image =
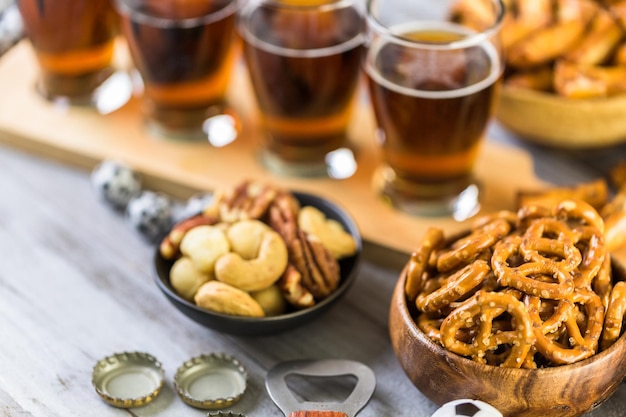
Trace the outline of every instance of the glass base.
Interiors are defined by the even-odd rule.
[[[178,109],[156,110],[146,116],[146,128],[149,134],[160,138],[187,141],[208,141],[213,147],[222,147],[231,143],[238,137],[240,129],[240,121],[235,112],[225,106],[218,105],[205,109],[192,109],[186,110]]]
[[[289,161],[282,158],[268,149],[261,150],[260,157],[262,163],[266,169],[280,176],[290,177],[313,178],[345,179],[353,176],[357,169],[357,164],[355,154],[353,150],[347,147],[343,147],[329,152],[316,160],[306,161]]]
[[[458,221],[463,221],[477,214],[480,209],[479,195],[480,191],[479,183],[472,176],[445,183],[417,184],[398,177],[391,168],[386,166],[378,169],[374,176],[374,186],[376,190],[382,197],[386,201],[395,208],[401,211],[415,216],[428,217],[452,217]]]
[[[130,75],[125,71],[116,71],[110,70],[88,77],[84,77],[73,80],[66,77],[53,77],[41,78],[36,85],[37,92],[56,107],[61,109],[75,106],[92,108],[100,114],[108,114],[124,106],[132,97],[133,85]]]

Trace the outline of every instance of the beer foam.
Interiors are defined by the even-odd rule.
[[[365,35],[359,30],[355,30],[355,36],[342,43],[326,47],[301,49],[285,47],[268,42],[262,39],[256,34],[251,31],[248,26],[240,23],[238,27],[241,36],[247,43],[258,49],[275,55],[282,56],[300,58],[311,58],[322,57],[341,54],[341,53],[358,47],[364,43],[365,39]],[[272,31],[266,25],[265,30]]]
[[[404,95],[416,97],[437,99],[461,97],[473,94],[486,88],[495,83],[501,75],[503,68],[501,61],[495,46],[485,37],[477,37],[472,35],[480,35],[456,24],[444,22],[427,24],[411,22],[406,24],[399,25],[392,27],[386,36],[381,36],[374,40],[370,46],[370,50],[364,64],[366,73],[377,83],[388,89]],[[408,49],[422,49],[448,51],[461,50],[467,47],[478,47],[482,48],[489,60],[490,70],[489,74],[478,82],[462,88],[439,91],[426,91],[400,85],[384,77],[377,68],[374,62],[383,48],[389,44],[397,44]],[[422,31],[442,31],[456,33],[463,35],[469,35],[469,37],[448,44],[424,43],[398,37],[402,34]],[[421,75],[418,73],[421,63],[415,62],[416,80]]]

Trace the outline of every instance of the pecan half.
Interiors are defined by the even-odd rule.
[[[337,261],[321,242],[298,228],[296,235],[296,239],[288,243],[290,261],[302,276],[302,285],[313,294],[314,298],[318,301],[326,297],[338,287],[340,276],[339,265]]]
[[[292,194],[285,192],[281,192],[275,199],[269,209],[268,224],[281,235],[285,242],[291,242],[297,238],[298,220],[298,213],[300,209],[300,205],[297,199]]]
[[[289,264],[277,284],[287,302],[297,309],[302,309],[310,307],[315,304],[315,300],[313,296],[302,284],[302,277],[299,271],[291,264]]]
[[[216,194],[215,203],[207,210],[210,212],[216,212],[222,221],[231,223],[241,220],[255,220],[263,218],[266,214],[270,206],[278,194],[279,190],[271,186],[252,181],[245,181],[237,186]]]

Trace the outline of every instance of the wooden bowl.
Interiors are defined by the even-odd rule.
[[[568,149],[593,148],[606,147],[626,142],[626,95],[596,99],[568,99],[552,94],[525,89],[503,86],[496,111],[496,117],[502,125],[524,138],[542,145]]]
[[[624,334],[608,349],[592,357],[574,364],[542,369],[513,369],[481,364],[448,351],[428,338],[417,326],[409,312],[404,291],[406,267],[396,285],[391,302],[389,319],[390,335],[395,354],[408,377],[423,394],[438,405],[461,398],[477,399],[493,405],[506,417],[567,417],[580,416],[602,403],[616,390],[626,374],[626,338]],[[614,263],[613,272],[617,279],[626,279],[626,270]]]

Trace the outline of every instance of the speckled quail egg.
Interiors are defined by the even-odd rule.
[[[139,195],[141,191],[141,182],[139,176],[129,167],[121,162],[109,160],[105,160],[95,167],[91,175],[91,181],[94,188],[100,197],[106,202],[116,208],[121,210],[125,209],[131,199]]]
[[[149,241],[155,241],[163,237],[169,231],[173,224],[173,204],[170,198],[163,194],[150,191],[143,191],[140,195],[130,200],[126,210],[126,218],[130,225],[135,229]]]

